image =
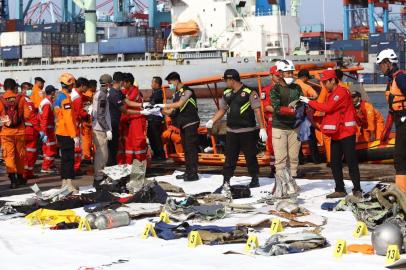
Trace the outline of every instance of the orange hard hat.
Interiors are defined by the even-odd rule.
[[[59,79],[61,83],[66,85],[70,85],[74,84],[76,80],[75,81],[75,77],[72,74],[68,73],[63,73],[60,77]]]

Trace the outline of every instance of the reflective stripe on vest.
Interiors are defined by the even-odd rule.
[[[56,159],[53,157],[44,156],[44,159],[53,161],[54,160]]]
[[[336,130],[337,129],[336,125],[325,125],[324,124],[323,129],[330,130]]]
[[[35,148],[26,148],[26,151],[29,152],[33,152],[33,153],[37,152],[37,149]]]
[[[25,122],[25,126],[33,127],[33,124],[31,123]]]
[[[241,106],[240,110],[240,114],[242,114],[249,108],[251,104],[250,105],[250,101],[249,101],[246,103],[242,106]]]
[[[49,146],[56,145],[56,142],[47,142],[46,145]]]
[[[346,127],[356,126],[358,124],[354,121],[348,121],[350,122],[346,122],[344,123]]]
[[[147,153],[147,149],[143,149],[145,150],[134,151],[130,150],[126,150],[125,153],[128,154],[134,154],[134,155],[138,154],[142,154]]]
[[[24,166],[24,169],[27,170],[31,171],[35,168],[34,167]]]
[[[180,110],[181,111],[183,111],[185,109],[189,102],[195,107],[197,108],[196,102],[195,102],[193,98],[189,98],[185,104],[184,104]]]

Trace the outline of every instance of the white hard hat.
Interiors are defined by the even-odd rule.
[[[377,59],[377,64],[380,64],[384,59],[388,59],[391,63],[398,63],[398,58],[394,50],[390,49],[384,49],[378,54]]]
[[[277,63],[277,70],[282,72],[287,71],[294,71],[295,69],[293,62],[290,60],[282,60],[278,62]]]

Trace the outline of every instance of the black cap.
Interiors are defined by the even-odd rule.
[[[240,75],[238,71],[234,69],[227,69],[224,73],[223,79],[224,77],[225,81],[227,79],[232,79],[236,81],[240,81]]]
[[[362,97],[361,93],[357,91],[353,91],[351,94],[352,97],[360,97],[361,98]]]
[[[44,83],[45,83],[45,80],[41,77],[35,77],[34,80],[37,81]]]
[[[57,91],[59,89],[57,89],[52,85],[48,85],[47,87],[46,85],[45,91],[46,95],[48,95],[52,94],[52,93]]]
[[[303,69],[299,71],[298,74],[298,78],[304,77],[308,77],[306,78],[310,79],[312,78],[308,70],[307,69]]]
[[[166,77],[165,80],[169,81],[172,80],[176,80],[181,81],[179,73],[175,72],[173,72],[169,73]]]

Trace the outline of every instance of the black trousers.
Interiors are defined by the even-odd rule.
[[[224,181],[229,182],[230,178],[233,177],[237,162],[241,150],[245,156],[248,172],[251,177],[257,177],[259,173],[259,167],[257,157],[258,150],[257,146],[258,136],[258,131],[255,131],[239,133],[227,132],[226,137],[225,162],[223,167],[223,171]]]
[[[198,143],[199,139],[198,134],[198,129],[199,123],[195,124],[181,129],[181,137],[182,143],[184,150],[185,155],[186,175],[192,175],[197,174],[198,170]]]
[[[395,123],[396,125],[396,140],[394,157],[394,161],[395,165],[396,175],[406,175],[406,122],[402,123],[400,119],[396,119]]]
[[[311,135],[309,143],[312,159],[314,163],[320,163],[321,161],[321,159],[317,144],[317,140],[315,132],[315,129],[312,125],[310,128]]]
[[[345,188],[343,178],[343,154],[346,161],[349,169],[349,173],[354,187],[353,191],[361,191],[359,166],[357,154],[355,146],[356,139],[355,135],[339,140],[331,140],[331,168],[332,172],[335,182],[336,187],[335,190],[339,192],[345,192]]]
[[[108,160],[106,166],[113,166],[117,165],[117,157],[119,145],[119,127],[118,125],[116,126],[112,126],[112,140],[108,141]]]
[[[67,136],[64,136],[56,135],[58,144],[61,154],[61,179],[74,179],[75,177],[74,164],[74,157],[75,153],[74,150],[75,148],[74,141],[71,137]]]
[[[162,133],[162,121],[148,121],[148,125],[147,134],[151,148],[153,152],[154,157],[159,157],[164,158],[165,156],[163,145],[161,137]]]

